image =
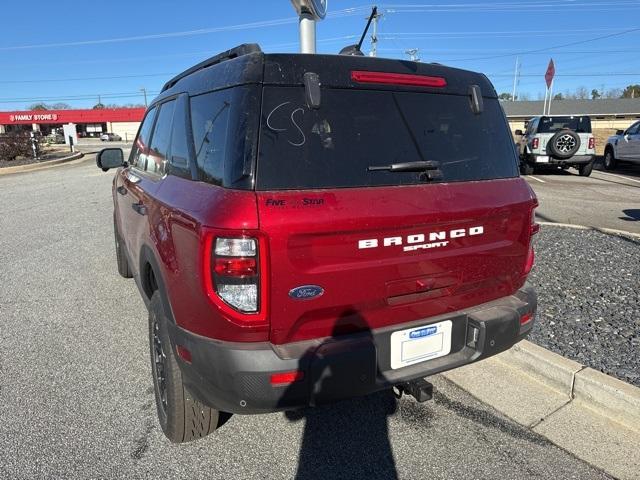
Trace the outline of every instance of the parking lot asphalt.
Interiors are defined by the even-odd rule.
[[[541,204],[536,213],[539,220],[557,223],[567,223],[628,231],[640,234],[640,165],[623,165],[611,173],[600,169],[594,170],[590,177],[580,177],[575,169],[537,171],[534,175],[525,177],[537,195]]]
[[[609,477],[539,436],[509,420],[439,376],[432,380],[438,390],[434,401],[420,404],[406,397],[398,400],[386,393],[295,413],[232,417],[220,430],[204,440],[184,445],[172,445],[164,438],[157,424],[149,364],[146,311],[133,282],[117,276],[113,246],[110,184],[113,174],[98,172],[90,155],[85,163],[0,178],[3,206],[0,231],[0,478],[320,478],[549,479],[597,479]]]

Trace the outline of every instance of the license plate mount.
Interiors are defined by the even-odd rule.
[[[416,327],[393,332],[390,339],[391,345],[391,368],[396,369],[441,357],[449,354],[451,349],[451,345],[452,323],[450,319],[445,321]]]

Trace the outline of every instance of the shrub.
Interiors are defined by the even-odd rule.
[[[0,136],[0,160],[12,161],[19,156],[32,156],[31,140],[29,136],[22,134],[5,134]]]

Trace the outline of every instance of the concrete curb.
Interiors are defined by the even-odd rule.
[[[517,344],[511,349],[500,356],[500,360],[511,367],[522,371],[548,387],[566,396],[569,401],[577,401],[591,410],[632,430],[640,432],[640,388],[633,386],[622,381],[568,359],[525,340]]]
[[[626,231],[622,230],[612,229],[601,227],[597,227],[581,225],[540,221],[536,221],[536,223],[546,226],[569,228],[581,230],[591,230],[606,234],[627,237],[634,239],[640,239],[640,234]]]
[[[633,430],[640,432],[640,388],[638,388],[590,368],[585,368],[575,376],[573,395],[575,400],[602,415],[624,425]]]
[[[68,162],[82,158],[85,154],[81,152],[77,152],[72,155],[63,158],[42,162],[23,165],[12,167],[8,167],[0,168],[0,176],[12,174],[17,173],[30,172],[48,168],[59,164]]]

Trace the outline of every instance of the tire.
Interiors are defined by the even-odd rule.
[[[605,151],[604,162],[603,160],[605,170],[613,170],[615,169],[617,165],[617,161],[614,156],[613,149],[609,148]]]
[[[591,175],[593,168],[594,164],[594,160],[591,160],[591,161],[585,164],[581,164],[577,166],[579,173],[579,175],[584,177],[588,177]]]
[[[580,138],[578,134],[571,130],[566,129],[559,131],[553,135],[547,144],[547,152],[556,159],[568,159],[577,153],[581,144]]]
[[[115,245],[116,257],[118,273],[124,278],[132,278],[133,276],[132,272],[129,265],[125,249],[125,246],[118,231],[116,221],[114,215],[114,231]]]
[[[170,341],[167,324],[168,320],[164,312],[159,292],[157,290],[152,296],[149,309],[149,339],[151,359],[151,366],[157,411],[158,418],[162,431],[169,440],[174,443],[182,443],[203,438],[217,429],[220,419],[220,412],[203,404],[194,398],[184,385],[181,372]]]
[[[525,161],[521,161],[520,166],[520,171],[521,175],[533,175],[535,170],[533,166]]]

